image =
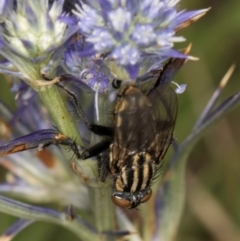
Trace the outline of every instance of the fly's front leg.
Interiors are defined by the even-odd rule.
[[[110,140],[104,140],[87,149],[81,154],[80,158],[83,160],[90,158],[94,156],[96,156],[105,151],[108,149],[111,142]]]
[[[75,107],[79,116],[81,119],[86,125],[89,130],[93,133],[100,136],[104,136],[108,138],[104,140],[103,140],[91,147],[82,152],[81,156],[80,154],[80,159],[84,160],[90,158],[94,156],[98,156],[100,158],[99,154],[103,154],[109,147],[112,141],[111,140],[114,134],[114,129],[111,127],[93,124],[87,119],[79,103],[75,94],[63,85],[60,83],[55,84],[64,91],[67,93]],[[108,172],[107,168],[108,164],[106,161],[98,161],[99,173],[100,180],[104,181],[106,178]],[[103,159],[105,160],[110,159],[105,157]]]
[[[109,140],[104,140],[85,150],[81,155],[81,159],[84,159],[82,160],[95,156],[97,156],[98,171],[99,179],[102,182],[104,182],[109,172],[109,168],[108,170],[109,164],[109,151],[107,151],[111,143],[111,141]]]
[[[95,134],[102,136],[112,136],[113,134],[113,129],[114,128],[105,126],[93,124],[87,119],[79,103],[75,94],[67,88],[60,83],[57,83],[56,85],[68,94],[77,111],[78,114],[82,121],[86,124],[87,128]]]
[[[64,145],[69,146],[74,153],[77,157],[79,160],[80,158],[80,154],[78,150],[78,148],[75,142],[70,138],[60,133],[56,130],[52,129],[43,129],[45,130],[40,130],[13,140],[7,143],[0,145],[0,156],[3,156],[11,154],[18,152],[24,151],[29,149],[38,148],[38,150],[41,150],[46,147],[53,144],[58,145]]]
[[[76,109],[77,113],[81,119],[87,126],[90,126],[91,124],[85,116],[85,115],[82,108],[81,107],[79,103],[75,94],[63,85],[60,83],[55,84],[65,92],[67,93],[71,100],[74,105],[75,109]]]

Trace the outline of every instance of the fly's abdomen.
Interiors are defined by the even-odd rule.
[[[129,155],[124,161],[123,167],[122,167],[120,172],[116,179],[115,184],[115,189],[118,191],[123,192],[134,193],[144,189],[150,186],[152,178],[153,178],[155,171],[155,163],[154,161],[149,154],[145,152],[140,152],[142,153],[137,153],[133,155]]]

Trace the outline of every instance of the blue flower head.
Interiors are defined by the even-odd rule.
[[[14,65],[14,68],[9,69],[8,63],[1,65],[1,71],[19,77],[20,73],[23,79],[39,78],[41,70],[48,64],[52,66],[51,74],[60,61],[62,54],[64,45],[72,35],[67,25],[58,19],[60,18],[58,17],[66,15],[63,10],[64,0],[58,0],[51,3],[47,0],[33,1],[35,0],[26,0],[16,1],[12,4],[13,1],[2,0],[0,4],[0,22],[2,23],[0,27],[0,54],[7,60]]]
[[[142,63],[147,58],[149,59],[158,57],[159,64],[168,58],[173,57],[180,57],[185,58],[189,57],[173,49],[174,43],[185,41],[183,37],[175,35],[177,31],[181,29],[185,23],[204,14],[206,10],[191,11],[191,12],[182,11],[178,12],[176,6],[179,0],[131,0],[127,1],[119,0],[99,0],[98,2],[86,1],[87,3],[80,2],[73,11],[78,21],[79,30],[85,37],[87,42],[91,44],[92,51],[83,51],[83,54],[89,53],[94,54],[101,54],[105,56],[108,61],[115,61],[118,66],[122,66],[128,73],[130,79],[134,80],[138,77],[140,69],[144,67]]]

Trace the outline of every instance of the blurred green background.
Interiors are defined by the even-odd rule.
[[[238,107],[211,128],[204,137],[196,146],[190,156],[188,163],[188,169],[186,178],[187,186],[187,201],[180,228],[175,241],[234,241],[240,240],[240,106]],[[187,39],[186,46],[188,42],[193,44],[191,55],[199,57],[199,61],[188,62],[181,70],[174,80],[180,83],[187,83],[187,89],[185,93],[179,96],[179,111],[175,135],[180,143],[190,132],[194,124],[223,76],[232,64],[236,63],[236,69],[227,86],[220,97],[219,102],[240,89],[240,0],[225,0],[182,0],[179,8],[191,10],[212,7],[210,11],[201,19],[179,33]],[[19,234],[15,239],[19,241],[29,239],[36,241],[49,240],[53,237],[58,240],[78,240],[75,236],[60,227],[51,224],[41,223],[35,223]],[[14,218],[0,213],[0,235],[13,223]],[[8,98],[2,93],[7,93],[1,81],[0,98]]]

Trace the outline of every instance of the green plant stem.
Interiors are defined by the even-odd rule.
[[[76,141],[79,145],[82,145],[82,141],[77,128],[71,117],[62,97],[59,92],[58,88],[54,85],[50,85],[45,87],[40,87],[38,93],[45,107],[46,107],[60,132],[70,137]]]
[[[160,216],[160,223],[159,235],[161,238],[161,240],[168,241],[173,241],[176,235],[177,231],[183,211],[185,200],[185,171],[187,159],[191,149],[189,146],[188,149],[183,152],[179,153],[180,155],[179,159],[176,165],[173,170],[171,170],[170,176],[170,180],[166,181],[162,186],[163,190],[162,200],[164,208],[162,208]]]
[[[55,85],[49,85],[43,87],[33,86],[34,89],[38,92],[39,96],[43,103],[43,104],[47,109],[51,117],[54,122],[54,125],[58,128],[59,132],[73,139],[80,145],[82,144],[82,141],[77,128],[70,114],[58,89]],[[66,159],[66,160],[73,161],[73,153],[69,152],[69,148],[61,146],[61,149]],[[66,166],[69,164],[65,162],[64,158],[60,159],[60,160],[65,167],[69,169],[70,168]],[[73,175],[72,172],[69,171],[69,175]]]
[[[73,221],[68,221],[66,213],[62,213],[49,209],[34,206],[30,205],[4,197],[0,196],[0,210],[5,213],[11,215],[27,219],[31,219],[39,221],[45,221],[57,224],[62,226],[68,229],[77,235],[82,240],[86,240],[90,241],[95,240],[100,240],[98,233],[93,229],[89,227],[86,223],[78,218]]]
[[[98,231],[102,232],[103,231],[116,230],[115,215],[115,208],[112,202],[110,196],[111,198],[112,188],[109,186],[104,186],[102,187],[93,187],[89,189],[90,195],[90,199],[92,202],[92,209],[94,217],[95,223],[95,225]]]

